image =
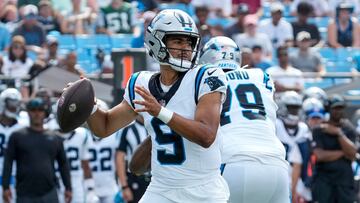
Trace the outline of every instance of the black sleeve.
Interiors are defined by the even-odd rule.
[[[344,134],[345,134],[348,139],[349,139],[354,143],[355,143],[358,136],[356,130],[355,126],[348,120],[346,120],[343,124],[342,130]]]
[[[59,170],[61,175],[62,180],[66,190],[71,190],[71,186],[70,171],[69,165],[64,148],[62,140],[59,137],[58,142],[58,146],[57,161],[59,166]]]
[[[313,139],[311,144],[313,149],[318,148],[323,148],[323,141],[322,139],[323,133],[321,128],[316,128],[312,130],[312,133]]]
[[[120,140],[118,148],[117,146],[117,151],[121,151],[125,153],[126,153],[126,148],[128,144],[127,137],[127,133],[129,128],[127,127],[121,132],[121,136]]]
[[[2,184],[3,190],[9,189],[10,180],[11,176],[13,162],[15,158],[15,152],[16,152],[15,148],[15,144],[16,134],[12,134],[9,139],[9,141],[5,152],[3,170],[2,174],[3,174]]]

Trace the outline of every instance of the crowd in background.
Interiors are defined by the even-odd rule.
[[[346,110],[346,103],[343,98],[328,96],[320,89],[308,88],[307,83],[321,78],[325,73],[334,69],[339,71],[356,72],[357,49],[360,48],[360,26],[358,19],[360,12],[360,1],[354,0],[292,0],[277,1],[243,0],[132,0],[64,0],[60,1],[50,0],[0,0],[0,71],[3,76],[0,86],[1,91],[14,86],[21,94],[21,102],[25,104],[30,98],[34,98],[40,90],[32,80],[44,69],[51,67],[60,68],[79,75],[86,75],[89,71],[79,63],[81,56],[78,48],[61,46],[63,42],[59,36],[104,35],[113,36],[125,34],[140,39],[139,47],[143,46],[142,41],[146,27],[159,10],[167,8],[177,8],[185,11],[195,19],[201,36],[201,45],[205,44],[211,37],[224,35],[233,39],[240,48],[242,55],[242,65],[261,69],[269,74],[274,80],[276,89],[276,99],[279,105],[278,134],[287,151],[287,159],[292,165],[290,173],[292,181],[293,202],[312,202],[311,190],[315,194],[327,192],[334,193],[341,192],[326,188],[322,182],[314,181],[314,176],[340,187],[359,192],[358,184],[359,166],[355,160],[345,158],[347,153],[342,144],[332,140],[329,147],[337,153],[329,161],[343,162],[329,167],[325,162],[321,149],[328,149],[325,133],[337,135],[337,127],[341,127],[353,145],[359,148],[360,118],[359,112],[352,118],[345,119],[342,111]],[[90,53],[101,59],[97,66],[100,72],[111,72],[113,66],[106,51],[96,48]],[[132,194],[127,191],[127,185],[122,181],[114,191],[123,190],[126,199],[132,199]],[[330,54],[338,49],[350,52],[342,61]],[[331,125],[322,126],[325,132],[316,129],[324,121],[332,121]],[[98,165],[93,170],[106,169],[114,165]],[[120,138],[115,138],[117,146],[111,146],[114,153],[120,145]],[[302,77],[304,72],[314,73],[311,79]],[[109,160],[105,157],[101,163],[115,162],[114,156]],[[48,97],[52,98],[52,104],[56,99],[56,94],[52,93]],[[95,148],[90,153],[103,153],[107,156],[106,151],[96,152]],[[151,67],[151,61],[147,66],[153,71],[159,67]],[[345,174],[343,178],[328,174]],[[122,155],[120,159],[129,159],[129,155]],[[331,168],[332,172],[324,175],[323,172]],[[22,116],[22,123],[30,118]],[[352,166],[351,172],[347,171],[347,166]],[[4,117],[6,111],[2,111],[0,117]],[[123,152],[128,148],[122,147]]]

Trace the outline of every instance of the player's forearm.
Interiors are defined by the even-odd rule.
[[[351,160],[355,160],[356,156],[356,148],[354,144],[343,134],[342,134],[338,136],[338,140],[341,146],[342,150],[344,153],[345,157]]]
[[[137,115],[126,102],[127,101],[123,101],[117,106],[110,110],[106,111],[105,111],[98,109],[94,114],[90,116],[87,122],[90,128],[94,135],[95,135],[102,138],[109,136],[118,130],[126,126],[135,119]]]
[[[3,174],[2,179],[2,184],[3,190],[9,189],[10,182],[10,178],[12,170],[12,160],[11,160],[5,156],[4,164],[2,174]]]
[[[197,106],[194,119],[187,119],[175,113],[172,118],[168,124],[169,127],[176,132],[187,139],[205,148],[210,147],[215,140],[220,121],[221,98],[222,94],[218,92],[214,92],[209,94],[203,95],[200,99]]]
[[[218,126],[215,128],[208,124],[203,122],[204,121],[197,121],[195,120],[187,119],[175,113],[172,119],[168,124],[169,127],[180,135],[189,140],[205,148],[207,148],[211,146],[211,145],[214,141],[216,137]]]
[[[149,136],[139,145],[133,154],[131,159],[129,163],[129,170],[133,173],[137,175],[141,175],[150,170],[151,166],[151,147],[152,149],[151,137]]]
[[[292,194],[295,194],[296,193],[296,189],[297,183],[300,177],[301,171],[301,164],[296,163],[295,162],[292,166],[293,171],[292,169],[291,180],[291,186]]]
[[[344,155],[343,151],[339,150],[332,150],[334,151],[320,149],[316,149],[315,148],[314,153],[317,158],[317,161],[322,162],[328,162],[337,160],[344,156]]]
[[[128,185],[127,180],[126,170],[125,159],[125,154],[122,152],[117,152],[116,155],[116,169],[117,175],[119,178],[119,180],[121,187],[127,186]]]

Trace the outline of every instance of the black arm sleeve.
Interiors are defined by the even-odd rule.
[[[71,186],[70,171],[69,165],[64,148],[62,141],[59,139],[58,145],[59,151],[58,149],[57,160],[59,166],[59,170],[61,175],[62,180],[66,190],[71,190]]]
[[[15,158],[15,140],[16,136],[15,135],[11,135],[9,139],[8,145],[6,150],[5,153],[4,160],[3,173],[2,171],[3,177],[2,184],[3,190],[9,189],[10,180],[11,176],[13,161]]]

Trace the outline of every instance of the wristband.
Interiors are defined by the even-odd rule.
[[[166,124],[172,119],[174,112],[173,112],[169,110],[164,107],[161,107],[161,109],[157,117],[159,119],[165,123]]]
[[[88,178],[90,179],[85,179],[84,182],[84,186],[87,191],[89,190],[93,190],[95,187],[95,182],[93,178]]]
[[[122,185],[121,190],[124,190],[130,187],[127,185],[124,186],[123,187]]]

